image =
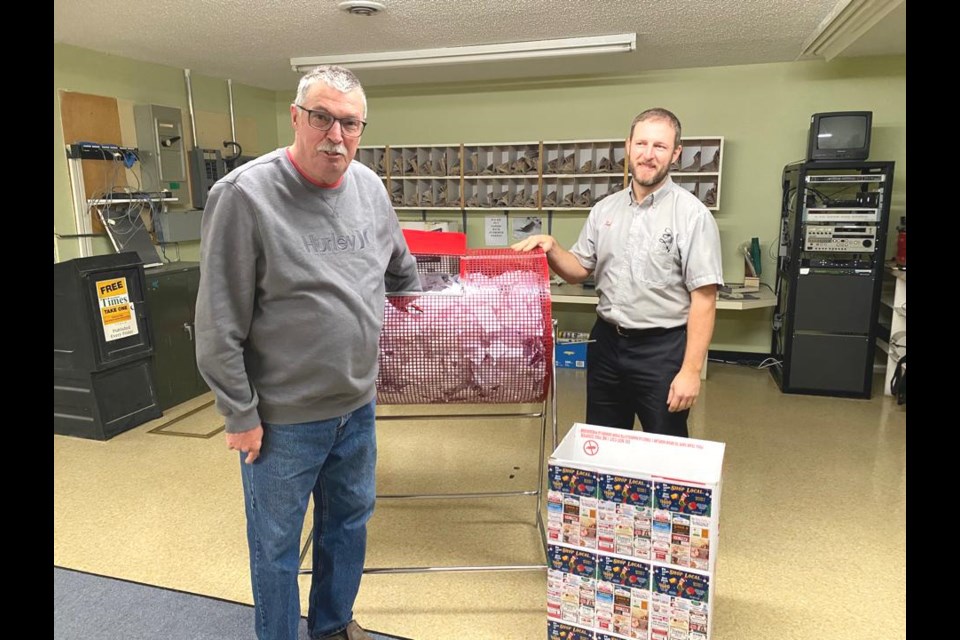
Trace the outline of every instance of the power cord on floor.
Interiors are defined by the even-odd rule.
[[[708,362],[724,364],[728,364],[760,370],[774,366],[781,367],[782,361],[772,357],[768,357],[757,363],[756,359],[751,359],[747,358],[741,359],[730,359],[711,357]]]
[[[756,367],[758,370],[768,368],[772,366],[782,367],[782,361],[772,357],[769,357],[765,359]]]

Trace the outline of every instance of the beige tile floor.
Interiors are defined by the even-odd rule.
[[[691,420],[691,436],[727,443],[714,610],[714,640],[896,640],[906,638],[906,430],[905,409],[878,392],[869,401],[781,394],[767,372],[713,363]],[[222,432],[209,439],[151,434],[149,430],[205,403],[206,395],[171,410],[164,417],[103,442],[54,436],[54,565],[247,603],[251,602],[237,457],[225,450]],[[545,574],[541,572],[433,573],[365,576],[355,610],[364,626],[420,640],[545,638]],[[379,424],[378,490],[381,494],[495,491],[536,487],[539,426],[534,421],[500,420],[453,420],[383,421]],[[534,497],[462,500],[381,501],[369,529],[368,566],[427,566],[477,564],[530,564],[543,560],[534,517]],[[574,421],[583,421],[584,373],[562,369],[558,375],[561,437]],[[208,407],[166,429],[203,435],[223,423]],[[303,595],[309,579],[301,577]]]

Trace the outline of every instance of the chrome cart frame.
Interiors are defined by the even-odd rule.
[[[531,571],[541,571],[547,569],[547,536],[543,516],[547,431],[548,401],[551,426],[551,453],[558,445],[556,382],[556,360],[551,353],[550,379],[547,397],[543,400],[539,411],[528,413],[491,413],[469,414],[430,414],[378,416],[376,421],[401,420],[437,420],[464,419],[469,420],[514,418],[527,420],[540,419],[540,432],[538,462],[538,481],[536,489],[498,492],[417,494],[396,494],[378,495],[377,500],[459,499],[482,498],[499,498],[528,496],[536,496],[536,523],[539,530],[543,551],[543,561],[533,564],[499,565],[426,566],[414,567],[387,567],[365,568],[363,574],[389,574],[443,572]],[[312,529],[300,554],[300,574],[310,574],[313,570],[301,568],[312,543]],[[556,345],[557,321],[552,320],[552,330],[553,344]]]

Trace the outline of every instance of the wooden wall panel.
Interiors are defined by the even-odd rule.
[[[117,101],[115,98],[65,91],[60,91],[60,104],[63,133],[65,144],[80,142],[123,145]],[[100,160],[81,160],[84,179],[84,191],[87,198],[92,198],[95,194],[109,190],[113,187],[123,187],[127,185],[125,172],[122,164]],[[93,232],[100,233],[104,231],[96,212],[91,212]]]

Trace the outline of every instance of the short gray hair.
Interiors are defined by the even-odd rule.
[[[674,148],[678,147],[681,143],[681,125],[677,116],[667,109],[657,107],[645,110],[635,117],[631,125],[628,136],[628,140],[632,137],[635,127],[639,122],[643,121],[660,119],[668,121],[673,126],[675,133]]]
[[[303,75],[299,83],[296,98],[296,104],[303,104],[311,87],[320,82],[342,93],[347,93],[359,88],[363,104],[363,115],[365,119],[367,112],[367,103],[365,93],[359,80],[354,73],[344,67],[333,65],[321,65]]]

